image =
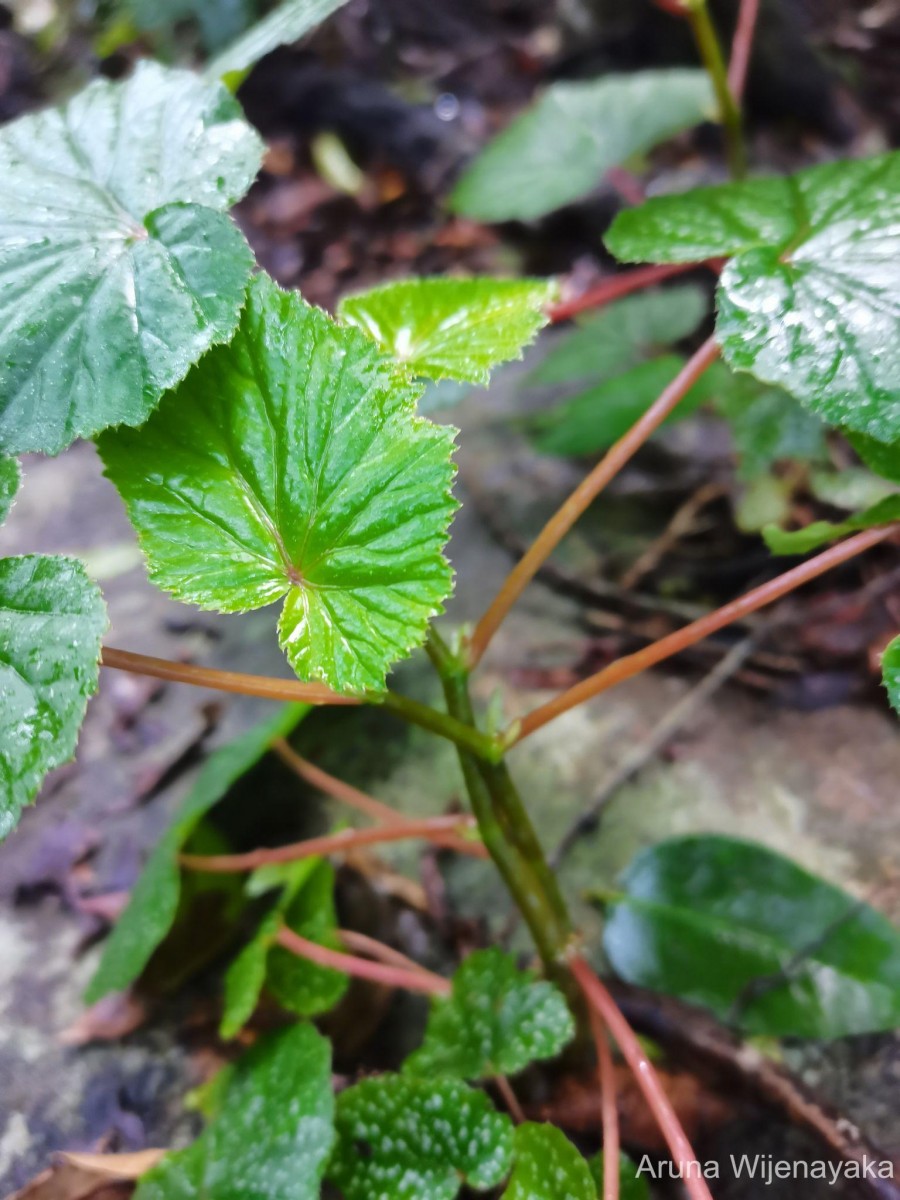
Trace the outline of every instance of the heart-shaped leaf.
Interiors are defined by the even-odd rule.
[[[141,425],[166,389],[178,382],[211,344],[228,339],[236,325],[253,257],[240,233],[223,211],[245,192],[261,163],[261,143],[223,87],[204,83],[192,73],[168,70],[145,60],[125,83],[95,82],[62,107],[22,118],[0,129],[0,336],[0,449],[10,453],[29,450],[56,453],[78,436],[90,436],[111,424]]]
[[[553,1125],[525,1122],[515,1130],[515,1162],[513,1171],[503,1195],[504,1200],[597,1200],[597,1190],[588,1163],[563,1133]]]
[[[547,307],[557,297],[557,285],[552,281],[481,278],[465,279],[412,279],[390,284],[341,300],[338,311],[341,318],[360,327],[394,358],[406,364],[414,374],[428,378],[487,383],[492,366],[522,356],[522,350],[548,322]]]
[[[887,691],[889,700],[896,712],[900,715],[900,634],[887,645],[882,658],[882,672],[884,685]]]
[[[758,179],[653,199],[638,208],[620,213],[606,237],[607,245],[619,258],[631,261],[681,262],[731,255],[719,279],[717,339],[732,366],[784,387],[825,420],[889,442],[900,439],[900,300],[896,265],[900,251],[900,152],[870,159],[821,165],[786,178]]]
[[[581,198],[597,185],[604,173],[635,155],[642,154],[674,134],[715,115],[715,104],[708,78],[702,70],[670,69],[608,76],[587,82],[559,83],[547,87],[538,102],[493,140],[462,176],[452,196],[451,205],[458,212],[482,221],[531,220]]]
[[[89,580],[80,562],[62,557],[28,556],[0,559],[0,839],[14,828],[24,807],[33,799],[46,773],[73,756],[88,697],[97,689],[101,638],[107,626],[106,610],[98,588]]]
[[[705,1006],[752,1034],[830,1038],[894,1028],[900,1021],[900,934],[880,913],[762,846],[722,836],[700,835],[670,839],[639,854],[623,874],[624,893],[611,899],[603,947],[616,973],[625,980]]]
[[[10,458],[0,458],[0,524],[5,520],[11,508],[21,481],[21,475],[18,460]]]
[[[423,1200],[454,1200],[464,1182],[477,1191],[498,1186],[510,1169],[513,1146],[513,1126],[506,1116],[495,1111],[485,1093],[451,1080],[429,1081],[394,1075],[387,1075],[362,1081],[338,1095],[336,1116],[337,1142],[327,1176],[338,1187],[345,1200]]]
[[[802,555],[854,532],[894,522],[900,520],[900,495],[896,494],[886,497],[868,509],[841,522],[818,521],[796,531],[786,531],[775,525],[767,525],[762,532],[769,549],[777,555]]]
[[[537,979],[532,971],[519,971],[512,956],[494,948],[472,953],[454,974],[450,997],[434,999],[423,1046],[406,1060],[405,1072],[428,1078],[443,1076],[471,1080],[518,1073],[533,1061],[549,1058],[559,1053],[574,1035],[574,1023],[562,993],[550,982]]]
[[[108,474],[122,494],[149,561],[152,580],[179,598],[207,609],[235,612],[258,608],[284,597],[279,640],[298,676],[347,692],[383,688],[387,668],[423,641],[428,623],[451,590],[452,572],[442,553],[455,504],[451,494],[453,432],[414,415],[419,389],[358,330],[341,325],[260,276],[251,285],[238,333],[230,344],[211,351],[138,433],[127,429],[107,432],[98,443]]]
[[[245,71],[279,46],[297,41],[347,2],[347,0],[284,0],[211,61],[206,68],[206,76],[213,79]]]
[[[233,784],[259,761],[275,738],[286,736],[310,710],[306,705],[290,704],[283,707],[276,716],[215,751],[205,763],[173,822],[153,851],[133,889],[127,906],[107,939],[101,961],[85,993],[86,1003],[93,1003],[108,993],[126,988],[140,975],[153,953],[166,937],[175,919],[181,892],[181,874],[177,855],[205,815],[227,792]]]
[[[322,1178],[334,1138],[330,1044],[309,1025],[301,1024],[274,1034],[259,1043],[230,1070],[221,1094],[216,1093],[213,1122],[191,1146],[168,1155],[142,1178],[134,1195],[139,1200],[318,1200]]]

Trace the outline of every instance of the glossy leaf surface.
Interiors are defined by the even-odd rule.
[[[900,1020],[900,933],[878,912],[763,846],[726,837],[698,835],[671,839],[640,853],[623,874],[624,895],[611,901],[603,944],[614,970],[625,980],[705,1006],[752,1034],[830,1038],[893,1028]]]
[[[231,1069],[222,1095],[216,1097],[216,1112],[211,1124],[191,1146],[168,1155],[142,1178],[134,1195],[137,1200],[319,1200],[321,1181],[334,1138],[330,1044],[309,1025],[301,1024],[270,1036],[255,1046]]]
[[[181,892],[181,874],[178,862],[178,854],[203,817],[266,752],[273,739],[286,736],[309,711],[308,706],[292,704],[283,707],[275,717],[213,752],[204,765],[174,820],[154,849],[133,889],[127,906],[107,939],[99,966],[86,991],[85,1002],[93,1003],[108,993],[125,988],[138,978],[155,950],[163,941],[174,922]]]
[[[551,84],[533,106],[491,142],[466,171],[453,193],[451,204],[456,211],[482,221],[532,220],[577,200],[593,189],[606,171],[651,148],[672,135],[716,114],[709,81],[701,70],[671,69],[607,76],[595,81]]]
[[[597,1200],[597,1190],[588,1163],[563,1133],[553,1125],[527,1122],[517,1127],[515,1134],[515,1162],[513,1171],[503,1195],[503,1200]]]
[[[343,5],[347,0],[285,0],[227,47],[207,65],[206,72],[208,77],[217,79],[236,72],[243,72],[279,46],[297,41]]]
[[[508,1117],[495,1111],[485,1093],[451,1080],[424,1080],[388,1075],[362,1081],[341,1093],[337,1100],[336,1123],[338,1138],[328,1175],[346,1200],[423,1200],[454,1200],[464,1182],[476,1190],[487,1190],[500,1184],[512,1166],[513,1128]]]
[[[46,773],[73,756],[88,697],[96,690],[101,639],[107,624],[106,611],[100,592],[87,576],[81,563],[65,557],[35,556],[0,558],[0,839],[15,827],[23,808],[32,801]]]
[[[772,525],[764,527],[763,534],[770,551],[780,555],[803,555],[855,532],[900,520],[900,495],[895,494],[885,498],[866,510],[838,523],[818,521],[796,531],[787,531]]]
[[[825,164],[786,178],[764,178],[653,199],[639,208],[619,213],[605,241],[621,259],[676,262],[732,255],[721,274],[718,296],[717,338],[729,363],[765,381],[783,386],[824,419],[888,442],[900,438],[900,294],[897,284],[897,262],[900,255],[900,152],[869,159]]]
[[[148,417],[164,391],[179,382],[210,345],[228,339],[236,325],[252,263],[250,248],[224,211],[248,189],[261,161],[261,142],[222,87],[205,84],[191,73],[168,70],[145,60],[125,83],[95,82],[64,106],[18,119],[0,130],[0,300],[0,449],[10,453],[28,450],[55,453],[79,436],[91,436],[111,424],[139,425]]]
[[[442,553],[455,504],[451,494],[453,433],[414,415],[419,389],[358,330],[340,325],[262,276],[253,281],[239,330],[230,344],[211,351],[140,432],[117,429],[98,443],[108,474],[121,492],[149,563],[151,579],[178,598],[207,609],[236,613],[285,599],[279,623],[279,641],[297,675],[348,693],[382,688],[387,669],[423,641],[428,624],[451,589],[452,572]]]
[[[533,972],[518,970],[513,956],[494,948],[473,952],[455,972],[451,997],[434,999],[423,1045],[406,1060],[405,1071],[428,1079],[443,1076],[471,1080],[518,1073],[533,1061],[556,1056],[574,1036],[574,1022],[561,992],[552,983],[536,978]]]
[[[522,350],[549,321],[545,310],[558,294],[554,281],[478,278],[466,279],[413,279],[385,285],[341,301],[338,311],[341,318],[360,327],[394,358],[406,364],[414,375],[486,384],[493,366],[521,356]]]

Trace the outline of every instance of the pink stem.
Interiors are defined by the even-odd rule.
[[[603,1200],[619,1200],[619,1149],[620,1145],[615,1072],[606,1027],[598,1012],[592,1008],[590,1012],[592,1030],[596,1046],[601,1094],[601,1113],[603,1144]]]
[[[583,311],[600,307],[625,295],[695,269],[703,263],[675,263],[671,264],[656,264],[629,269],[602,281],[579,296],[552,306],[548,311],[552,323],[562,322]]]
[[[735,100],[739,103],[744,92],[760,6],[760,0],[741,0],[733,41],[728,71],[729,88]]]
[[[413,971],[387,964],[371,961],[330,949],[308,940],[286,927],[282,927],[276,937],[278,944],[299,957],[328,968],[389,987],[421,992],[433,995],[449,995],[451,990],[450,981],[423,968]]]

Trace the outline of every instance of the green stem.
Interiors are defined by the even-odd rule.
[[[709,75],[715,92],[726,144],[726,151],[730,173],[733,179],[742,179],[746,174],[747,166],[742,127],[741,111],[729,86],[728,73],[721,46],[709,13],[707,0],[685,0],[686,17],[691,27],[704,67]]]
[[[389,691],[371,695],[371,702],[391,711],[409,723],[417,725],[451,741],[480,760],[496,763],[502,756],[504,744],[500,738],[489,736],[479,731],[471,724],[459,720],[456,716],[443,713],[409,697]]]
[[[573,931],[566,905],[522,801],[506,766],[502,761],[491,762],[474,756],[458,742],[459,758],[466,786],[483,841],[529,928],[544,964],[552,974],[558,975],[573,938]],[[475,722],[468,686],[468,670],[433,631],[429,641],[428,652],[440,675],[449,712],[461,724],[474,728]]]

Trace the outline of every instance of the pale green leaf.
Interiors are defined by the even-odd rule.
[[[889,701],[896,712],[900,715],[900,636],[893,639],[886,648],[882,657],[882,666],[883,682],[888,694]]]
[[[232,612],[256,609],[284,597],[279,629],[281,645],[297,675],[348,693],[383,688],[386,670],[423,641],[429,622],[451,590],[452,572],[442,553],[455,504],[451,494],[453,432],[414,415],[419,389],[358,330],[340,325],[261,275],[252,283],[240,326],[231,344],[212,350],[139,432],[119,430],[106,433],[98,443],[108,474],[123,496],[157,584],[183,600],[207,609]]]
[[[486,384],[492,367],[502,362],[521,357],[523,349],[549,321],[546,309],[557,296],[557,285],[552,281],[525,279],[508,280],[480,277],[467,279],[423,278],[388,284],[342,300],[338,309],[339,317],[360,327],[394,358],[407,365],[413,374],[433,379],[449,379]]]
[[[292,704],[283,707],[276,716],[215,751],[205,763],[173,822],[153,851],[133,889],[127,906],[107,939],[100,963],[86,991],[85,1001],[92,1004],[108,993],[125,988],[138,978],[153,953],[165,938],[175,920],[181,891],[181,877],[178,854],[203,817],[266,752],[273,739],[286,736],[310,709],[306,705]]]
[[[169,1154],[139,1181],[134,1200],[318,1200],[322,1178],[334,1137],[330,1044],[309,1025],[301,1024],[272,1035],[255,1046],[228,1075],[223,1095],[217,1096],[214,1121],[189,1148]]]
[[[336,1117],[337,1141],[327,1177],[338,1187],[345,1200],[433,1200],[454,1200],[464,1182],[477,1191],[497,1186],[508,1173],[512,1160],[513,1128],[508,1117],[495,1111],[485,1093],[451,1080],[428,1081],[401,1076],[387,1075],[362,1081],[338,1095]]]
[[[0,839],[14,828],[24,807],[31,802],[47,772],[65,762],[74,752],[88,697],[96,690],[101,639],[107,624],[106,611],[98,588],[89,580],[80,562],[62,557],[28,556],[0,559]]]
[[[18,460],[10,458],[0,458],[0,524],[5,520],[12,506],[21,481],[21,473]]]
[[[669,69],[608,76],[593,81],[556,83],[547,88],[537,102],[488,145],[463,174],[450,201],[456,211],[483,221],[531,220],[587,195],[609,169],[649,150],[672,135],[715,115],[715,104],[708,78],[702,70]]]
[[[732,366],[787,389],[823,419],[888,442],[900,439],[900,302],[897,265],[900,254],[900,152],[869,159],[821,165],[786,178],[765,178],[652,199],[639,208],[619,213],[605,241],[620,259],[665,262],[692,261],[712,256],[732,256],[721,274],[718,295],[717,339]]]
[[[78,436],[90,436],[111,424],[141,425],[167,388],[178,382],[211,344],[228,339],[235,328],[252,264],[250,248],[224,211],[249,187],[261,160],[261,142],[222,87],[204,84],[194,75],[143,62],[125,83],[96,82],[64,106],[19,119],[0,131],[0,290],[0,447],[8,452],[35,450],[55,453]]]
[[[563,1133],[552,1125],[527,1122],[517,1127],[515,1134],[515,1161],[513,1171],[503,1195],[503,1200],[597,1200],[597,1190],[588,1163]]]
[[[746,482],[757,481],[781,461],[828,462],[825,427],[818,418],[801,407],[785,391],[761,384],[749,375],[729,373],[728,384],[718,391],[715,398],[715,408],[727,420],[738,462],[738,478]]]
[[[900,495],[895,494],[884,498],[870,508],[841,522],[818,521],[796,531],[787,531],[772,525],[763,529],[763,535],[770,550],[777,555],[802,555],[854,532],[900,520]]]
[[[512,956],[494,948],[472,953],[454,974],[451,996],[434,998],[423,1045],[406,1060],[405,1072],[427,1078],[443,1076],[472,1080],[499,1075],[514,1075],[532,1062],[556,1056],[574,1036],[574,1023],[562,993],[550,982],[537,979],[532,971],[519,971]]]
[[[343,5],[348,0],[285,0],[207,64],[205,75],[215,80],[234,73],[245,71],[280,45],[296,42]]]

